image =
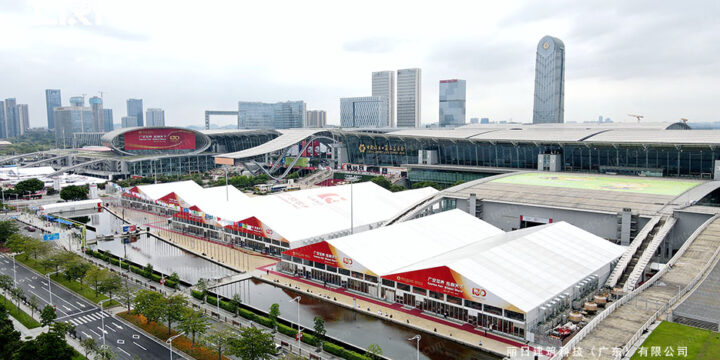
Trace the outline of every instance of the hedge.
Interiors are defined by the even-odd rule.
[[[203,292],[195,290],[192,290],[192,296],[196,298],[197,299],[202,300],[203,298]]]
[[[274,325],[271,319],[268,318],[263,316],[258,315],[256,316],[255,317],[255,321],[261,324],[266,327],[270,328],[274,328]]]
[[[297,334],[297,330],[294,329],[286,325],[282,324],[278,324],[278,331],[283,334],[294,338]]]
[[[132,272],[140,275],[151,280],[159,283],[162,278],[159,274],[152,273],[148,275],[144,268],[139,267],[131,264],[126,261],[121,262],[118,258],[108,256],[99,251],[94,251],[90,249],[86,249],[86,253],[94,257],[110,263],[114,265],[119,266],[124,269],[128,269]],[[166,279],[165,286],[173,288],[177,288],[178,282]]]

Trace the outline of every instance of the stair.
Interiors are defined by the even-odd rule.
[[[628,265],[638,253],[638,249],[645,241],[652,232],[656,233],[659,229],[659,227],[656,228],[662,217],[658,215],[650,219],[646,225],[642,229],[635,237],[617,263],[605,284],[606,287],[611,288],[615,287],[618,282],[622,277],[628,268]],[[627,278],[627,275],[621,284],[622,285]]]
[[[658,231],[653,235],[651,241],[646,241],[647,245],[642,249],[638,249],[636,254],[641,254],[634,262],[632,259],[629,265],[633,265],[632,270],[623,283],[623,291],[626,292],[632,291],[643,275],[645,269],[656,252],[658,248],[672,228],[678,219],[670,217],[663,223]]]

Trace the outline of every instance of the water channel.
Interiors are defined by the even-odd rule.
[[[400,325],[357,312],[299,293],[257,280],[244,281],[246,282],[227,285],[217,290],[222,295],[230,299],[236,293],[240,294],[244,302],[256,308],[267,311],[272,303],[278,303],[280,307],[281,317],[293,322],[297,322],[298,304],[292,301],[296,296],[301,295],[299,314],[301,327],[312,328],[314,316],[320,316],[325,319],[328,334],[362,348],[374,343],[381,347],[384,355],[397,360],[415,360],[415,342],[407,340],[419,332]],[[149,263],[157,270],[166,274],[176,272],[182,280],[195,284],[199,278],[211,279],[223,277],[237,273],[152,236],[140,235],[137,241],[124,246],[119,239],[108,241],[99,241],[94,248],[108,251],[118,256],[126,255],[129,260],[142,265]],[[433,335],[423,333],[420,345],[421,359],[443,360],[448,359],[497,359],[501,358]],[[110,213],[104,211],[100,213],[67,213],[61,215],[67,217],[90,216],[88,224],[96,227],[99,234],[110,234],[121,230],[124,222]],[[88,239],[95,239],[95,231],[87,231]]]

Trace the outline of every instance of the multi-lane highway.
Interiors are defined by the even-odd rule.
[[[82,339],[92,337],[99,344],[103,344],[103,333],[105,342],[118,355],[118,359],[132,359],[134,355],[144,360],[164,360],[170,358],[170,351],[168,347],[145,334],[127,325],[106,311],[101,312],[99,307],[84,298],[69,291],[54,282],[48,283],[47,278],[35,272],[17,261],[15,269],[18,287],[22,289],[28,299],[33,295],[38,298],[38,302],[41,308],[48,304],[55,305],[58,317],[56,321],[66,321],[76,326],[76,333]],[[13,277],[13,259],[3,255],[0,259],[0,273]],[[172,359],[182,359],[180,354],[174,352]]]

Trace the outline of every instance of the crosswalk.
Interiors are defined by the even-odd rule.
[[[101,320],[103,318],[107,318],[111,316],[107,314],[99,312],[94,312],[96,313],[92,313],[76,317],[67,321],[76,326],[81,325],[92,322]]]

